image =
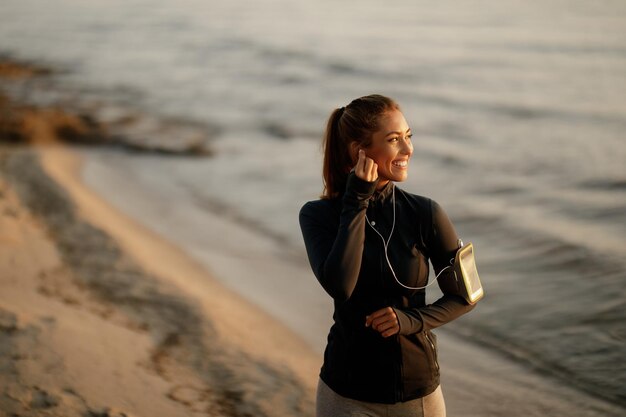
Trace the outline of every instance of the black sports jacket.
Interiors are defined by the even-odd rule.
[[[350,173],[344,194],[338,198],[310,201],[301,208],[299,220],[309,260],[314,273],[325,290],[334,300],[334,323],[330,330],[320,377],[329,387],[342,396],[368,402],[394,403],[422,397],[434,391],[439,384],[439,365],[437,359],[436,336],[430,331],[473,309],[460,296],[444,295],[430,306],[425,304],[425,290],[406,290],[396,282],[387,263],[382,238],[366,223],[366,217],[386,240],[389,236],[393,221],[392,195],[395,186],[396,225],[388,249],[388,257],[398,279],[407,286],[418,287],[426,285],[429,273],[429,259],[438,273],[456,253],[458,236],[443,209],[433,200],[405,192],[390,182],[380,191],[376,191],[377,182],[367,182]],[[389,305],[395,310],[400,324],[400,334],[385,338],[365,324],[365,316]],[[451,268],[442,273],[439,280],[447,279]]]

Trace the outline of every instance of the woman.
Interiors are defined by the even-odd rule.
[[[445,406],[439,385],[439,364],[437,360],[436,337],[431,331],[469,311],[473,308],[460,296],[445,294],[433,304],[426,305],[424,287],[428,280],[430,259],[436,273],[444,270],[439,280],[449,279],[452,268],[446,269],[458,248],[458,236],[443,209],[435,201],[400,190],[394,183],[407,179],[408,163],[413,151],[411,131],[398,105],[391,99],[377,94],[356,99],[347,106],[335,110],[330,116],[325,134],[323,175],[325,188],[321,200],[307,202],[300,211],[300,223],[311,267],[320,284],[334,300],[334,323],[329,332],[317,393],[317,416],[445,416]]]

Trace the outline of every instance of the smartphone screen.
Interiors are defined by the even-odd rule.
[[[461,252],[460,261],[461,270],[469,298],[472,302],[476,300],[481,296],[483,291],[476,266],[473,248],[471,246],[466,250]]]

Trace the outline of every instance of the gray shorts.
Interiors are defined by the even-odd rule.
[[[440,385],[433,393],[424,397],[404,402],[392,404],[370,403],[351,399],[343,397],[337,394],[331,389],[320,379],[318,383],[316,406],[316,417],[446,417],[445,403]]]

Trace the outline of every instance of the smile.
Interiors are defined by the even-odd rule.
[[[408,161],[406,160],[402,160],[400,161],[394,161],[393,160],[392,165],[400,168],[406,168],[408,164]]]

